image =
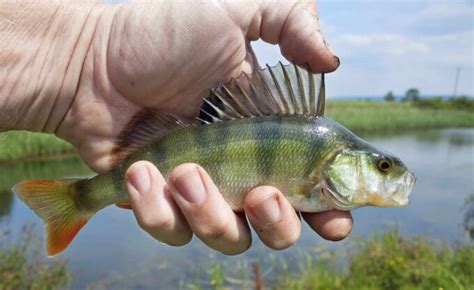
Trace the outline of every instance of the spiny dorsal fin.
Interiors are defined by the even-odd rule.
[[[199,120],[205,123],[242,118],[273,115],[305,115],[320,116],[324,115],[325,97],[324,74],[312,74],[308,69],[292,64],[284,65],[280,62],[277,66],[257,70],[252,75],[244,74],[226,84],[222,84],[211,91],[208,97],[204,101]]]
[[[204,124],[226,120],[274,115],[293,115],[322,116],[324,112],[325,99],[324,74],[313,74],[309,70],[292,64],[284,66],[281,62],[276,66],[257,70],[251,75],[245,74],[213,89],[205,100],[197,120]],[[154,109],[144,109],[135,115],[119,136],[112,152],[114,165],[123,160],[140,149],[160,139],[171,131],[180,128],[194,125],[196,123],[185,121],[175,116],[160,112]]]
[[[177,129],[194,125],[192,122],[188,122],[174,115],[160,112],[154,109],[143,109],[136,114],[122,131],[118,137],[113,150],[112,153],[113,158],[112,163],[114,165],[125,159],[140,149],[160,139],[171,131]]]

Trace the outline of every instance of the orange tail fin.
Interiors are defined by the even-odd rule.
[[[75,189],[72,185],[78,180],[70,179],[64,179],[60,180],[31,180],[22,182],[14,186],[12,191],[39,216],[43,219],[47,234],[47,252],[49,257],[55,256],[65,250],[80,230],[86,223],[93,214],[82,211],[77,208],[74,198]]]

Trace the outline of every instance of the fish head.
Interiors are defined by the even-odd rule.
[[[415,176],[400,159],[391,154],[376,149],[364,141],[363,146],[355,146],[341,149],[328,164],[324,171],[322,182],[322,192],[326,196],[333,202],[334,207],[343,210],[348,210],[366,205],[370,205],[382,207],[399,207],[407,205],[409,201],[408,197],[412,191],[416,180]]]

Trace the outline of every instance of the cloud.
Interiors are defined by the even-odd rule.
[[[396,94],[403,94],[409,87],[417,87],[424,95],[452,95],[455,76],[457,68],[461,68],[458,93],[474,96],[474,48],[473,5],[468,1],[445,0],[429,1],[374,1],[362,0],[350,1],[320,0],[321,27],[331,46],[341,59],[341,67],[335,72],[327,75],[327,93],[328,97],[347,96],[380,96],[393,89]],[[256,51],[262,64],[275,64],[281,57],[278,47],[258,43]]]
[[[397,24],[408,33],[439,34],[467,31],[473,29],[473,25],[474,5],[471,3],[455,1],[451,1],[447,2],[438,2],[426,4],[422,9],[414,13],[404,14],[400,15],[392,20],[396,26]]]
[[[405,36],[405,35],[389,33],[373,33],[371,34],[346,34],[338,36],[333,42],[337,47],[339,47],[349,54],[354,53],[361,49],[367,52],[371,52],[385,54],[392,54],[399,55],[411,53],[426,53],[430,51],[430,47],[426,44],[416,39]]]

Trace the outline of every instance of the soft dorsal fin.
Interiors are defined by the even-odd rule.
[[[171,114],[167,114],[154,109],[143,109],[136,114],[122,131],[118,137],[112,152],[113,159],[112,164],[116,164],[140,149],[160,139],[171,131],[177,129],[194,125],[194,122],[188,122],[183,119]]]
[[[277,66],[273,67],[268,66],[263,69],[259,69],[250,75],[244,73],[239,77],[219,86],[211,91],[208,97],[204,99],[204,103],[199,118],[201,122],[207,123],[240,118],[244,118],[273,115],[295,115],[320,116],[324,115],[325,97],[324,74],[315,74],[306,69],[293,64],[284,65],[280,62]]]

